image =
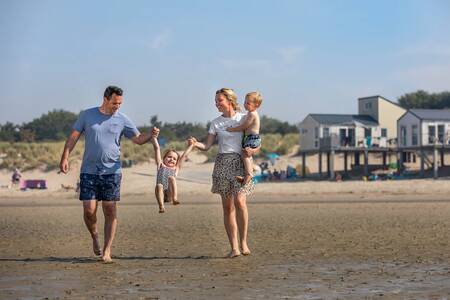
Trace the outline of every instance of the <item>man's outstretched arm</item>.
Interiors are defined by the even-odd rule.
[[[158,131],[159,133],[159,129],[155,127],[153,127],[151,132],[149,133],[140,133],[132,138],[131,139],[135,144],[142,145],[148,142],[149,142],[153,135],[157,134]]]

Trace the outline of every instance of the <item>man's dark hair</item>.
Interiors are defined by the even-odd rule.
[[[122,96],[123,94],[123,90],[120,88],[116,86],[109,86],[105,89],[104,96],[106,99],[111,100],[112,95],[115,94],[118,96]]]

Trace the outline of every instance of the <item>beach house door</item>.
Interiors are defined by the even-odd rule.
[[[348,131],[348,145],[354,147],[355,145],[355,129],[353,128],[349,128]]]
[[[439,143],[444,143],[444,132],[445,130],[444,125],[438,125],[438,137]]]
[[[339,133],[339,137],[340,145],[342,146],[346,146],[346,136],[347,138],[346,132],[346,128],[340,128]]]

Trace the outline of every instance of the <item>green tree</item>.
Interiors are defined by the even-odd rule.
[[[54,110],[43,115],[24,125],[22,129],[28,130],[34,134],[37,141],[52,140],[61,140],[65,139],[72,129],[73,124],[77,119],[78,115],[74,113],[62,110]]]
[[[430,109],[441,109],[450,108],[450,92],[432,93],[431,94],[423,90],[419,90],[412,93],[408,93],[399,97],[398,102],[401,106],[407,109],[415,108]]]
[[[290,133],[296,133],[299,131],[298,130],[297,126],[289,124],[288,122],[283,122],[277,119],[269,117],[265,115],[261,117],[261,134],[278,134],[276,133],[283,135]]]
[[[16,142],[20,140],[20,126],[14,124],[10,122],[7,122],[3,125],[0,124],[0,141],[11,142]]]

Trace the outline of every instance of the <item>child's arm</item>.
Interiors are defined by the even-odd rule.
[[[242,124],[235,127],[230,127],[226,129],[229,132],[235,132],[244,131],[251,126],[255,119],[255,115],[251,112],[249,112],[246,116]]]
[[[188,139],[187,142],[188,142],[188,146],[184,152],[182,154],[178,161],[177,166],[177,172],[180,170],[185,160],[189,154],[193,149],[195,145],[195,141],[192,139]]]
[[[152,144],[154,149],[155,155],[155,162],[158,168],[161,165],[162,161],[161,157],[160,148],[157,138],[159,133],[159,130],[156,134],[152,134],[150,141]]]

